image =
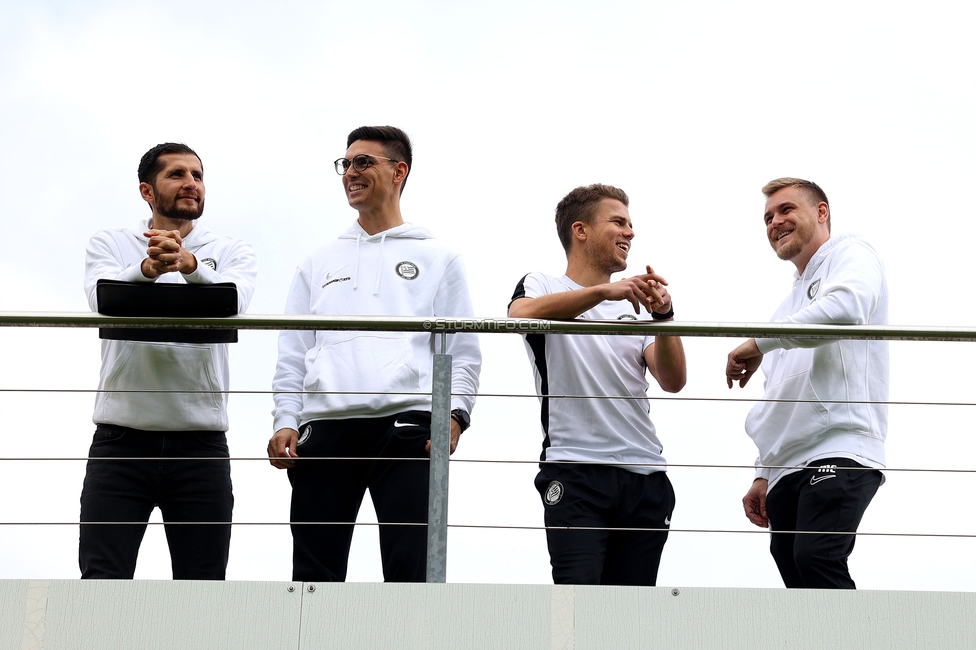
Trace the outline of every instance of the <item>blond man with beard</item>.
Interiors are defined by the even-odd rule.
[[[887,341],[766,338],[750,339],[728,354],[726,376],[729,389],[737,382],[743,388],[760,366],[766,378],[764,399],[750,411],[744,427],[759,449],[756,478],[743,501],[746,516],[755,524],[772,530],[770,549],[787,588],[856,588],[847,566],[861,518],[883,480],[884,442],[886,436],[889,363]],[[773,316],[774,322],[809,324],[879,325],[888,323],[888,295],[884,268],[874,248],[854,235],[831,236],[830,210],[826,195],[817,184],[797,178],[779,178],[764,186],[766,235],[771,246],[780,258],[796,265],[793,290]]]

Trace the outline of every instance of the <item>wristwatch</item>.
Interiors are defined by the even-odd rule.
[[[669,306],[669,312],[662,314],[655,311],[651,311],[651,316],[653,320],[669,320],[674,317],[673,302]]]
[[[460,427],[462,433],[468,428],[470,427],[470,416],[468,412],[460,408],[456,408],[451,411],[451,418],[456,421]]]

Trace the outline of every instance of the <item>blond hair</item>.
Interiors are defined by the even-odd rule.
[[[782,189],[789,187],[797,187],[803,189],[807,195],[810,205],[815,205],[822,202],[828,205],[828,215],[827,222],[828,232],[830,232],[831,222],[829,208],[829,202],[825,193],[816,183],[802,179],[790,177],[782,177],[769,182],[762,188],[762,192],[767,198]]]

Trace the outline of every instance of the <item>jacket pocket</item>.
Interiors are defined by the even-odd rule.
[[[117,358],[106,378],[96,418],[138,429],[153,430],[216,430],[220,425],[223,396],[220,392],[215,363],[210,347],[203,345],[182,345],[141,342],[123,342],[125,348]]]
[[[792,447],[813,441],[827,429],[828,412],[811,383],[810,371],[786,376],[780,383],[766,387],[765,401],[757,403],[746,418],[745,427],[748,434],[755,442],[760,452],[760,460],[774,459]]]
[[[312,351],[306,362],[305,390],[316,394],[306,394],[306,414],[355,416],[371,414],[386,406],[416,402],[420,379],[409,340],[365,335],[324,345]]]

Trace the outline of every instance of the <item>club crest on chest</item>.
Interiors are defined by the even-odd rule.
[[[811,301],[816,296],[820,286],[821,280],[817,279],[809,285],[807,292],[807,296]]]
[[[415,280],[419,275],[419,268],[415,263],[408,261],[402,261],[396,265],[395,270],[398,276],[406,280]]]

